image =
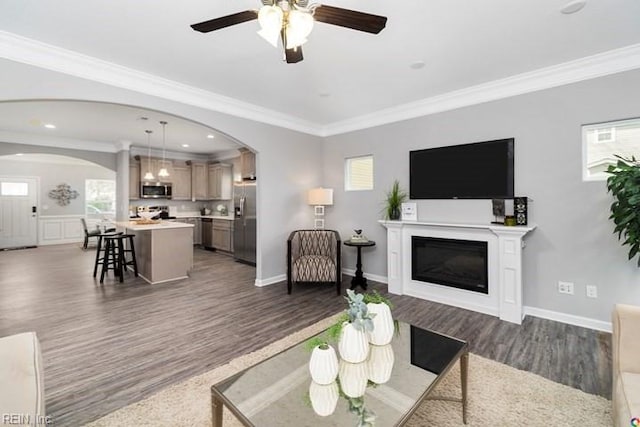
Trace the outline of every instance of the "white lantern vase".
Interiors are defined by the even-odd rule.
[[[361,363],[367,359],[369,351],[369,343],[367,333],[363,330],[357,330],[351,323],[345,322],[343,325],[338,346],[341,358],[346,361],[352,363]]]
[[[367,361],[368,379],[377,384],[385,384],[390,378],[394,363],[394,355],[392,346],[389,344],[383,346],[371,345],[370,348],[370,355]]]
[[[393,320],[389,306],[384,303],[368,303],[367,306],[369,313],[375,314],[372,319],[374,327],[373,330],[369,334],[369,343],[381,346],[389,344],[393,338],[394,330],[394,325]]]
[[[309,395],[312,407],[315,413],[320,416],[329,416],[335,411],[339,396],[339,387],[335,381],[326,385],[321,385],[312,381],[309,388]]]
[[[368,381],[367,364],[366,362],[356,363],[351,363],[341,360],[340,365],[339,376],[341,388],[345,395],[352,398],[357,398],[363,396],[365,393]]]
[[[339,366],[336,352],[332,346],[328,345],[326,349],[324,349],[319,346],[315,347],[312,352],[309,364],[309,370],[313,381],[318,384],[323,385],[332,383],[336,378],[338,374]]]

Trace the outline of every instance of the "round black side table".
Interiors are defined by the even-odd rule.
[[[361,252],[362,247],[368,247],[375,246],[375,241],[368,240],[366,241],[351,240],[347,240],[343,242],[346,246],[357,247],[357,258],[355,275],[351,282],[350,290],[354,290],[357,286],[361,286],[365,291],[367,288],[367,279],[363,275],[362,269]]]

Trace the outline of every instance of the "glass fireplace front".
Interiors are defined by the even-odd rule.
[[[415,280],[488,294],[488,262],[487,249],[488,245],[486,241],[473,241],[416,236],[412,236],[412,279]]]

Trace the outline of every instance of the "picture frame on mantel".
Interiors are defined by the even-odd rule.
[[[401,204],[401,219],[404,221],[417,221],[417,203],[413,202],[406,202]]]

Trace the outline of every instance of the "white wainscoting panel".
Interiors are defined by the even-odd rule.
[[[39,216],[39,230],[38,245],[49,245],[82,242],[84,238],[84,233],[81,222],[82,215],[57,215],[53,216]]]

